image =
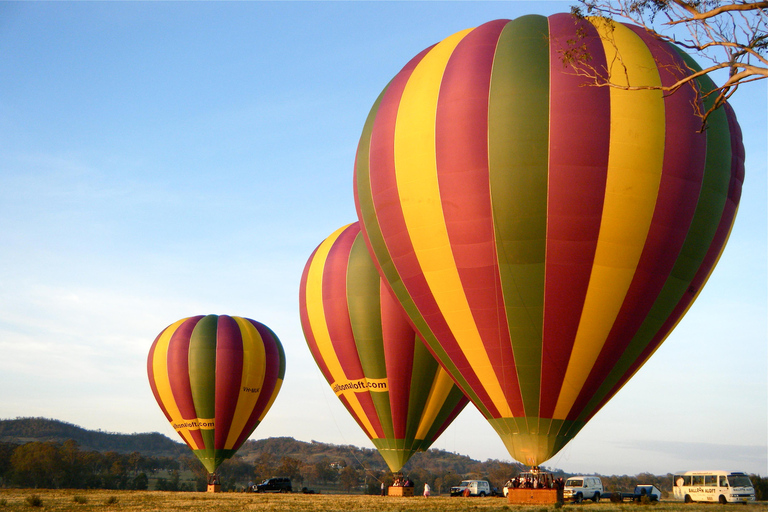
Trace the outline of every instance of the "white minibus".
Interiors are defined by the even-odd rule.
[[[673,495],[675,499],[683,500],[687,503],[695,502],[745,503],[749,501],[755,501],[755,492],[752,484],[747,474],[740,472],[712,471],[690,471],[683,473],[676,473],[673,477]]]

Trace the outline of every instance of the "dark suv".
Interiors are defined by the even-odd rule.
[[[286,477],[274,477],[264,480],[262,483],[255,486],[255,492],[259,493],[262,492],[288,493],[292,492],[292,487],[290,478]]]

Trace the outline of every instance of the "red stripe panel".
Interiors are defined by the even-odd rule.
[[[175,401],[183,419],[188,420],[197,420],[197,413],[194,405],[189,378],[189,365],[188,354],[191,335],[196,325],[203,317],[202,315],[189,318],[179,326],[170,338],[167,355],[167,366],[171,390]],[[190,433],[197,446],[203,447],[204,443],[200,430],[194,429]]]
[[[446,67],[441,84],[436,116],[436,160],[441,199],[446,226],[458,272],[485,350],[493,364],[496,377],[515,416],[524,415],[507,322],[497,258],[489,179],[488,144],[488,116],[490,81],[498,38],[509,20],[495,20],[474,29],[456,47]]]
[[[224,449],[239,397],[243,373],[243,349],[242,334],[238,325],[234,319],[225,315],[218,316],[217,329],[215,391],[215,430],[214,449]]]
[[[733,203],[734,207],[739,203],[741,195],[741,191],[744,180],[745,174],[744,162],[745,158],[745,149],[743,145],[742,132],[734,111],[729,103],[725,103],[723,107],[725,110],[728,122],[731,139],[732,169],[731,167],[732,179],[730,185],[728,196],[728,200]]]
[[[674,94],[665,96],[665,149],[662,175],[655,209],[647,239],[632,282],[606,342],[568,417],[573,420],[579,415],[623,354],[647,316],[670,274],[685,240],[694,215],[701,188],[706,158],[706,137],[699,132],[701,120],[692,114],[692,106],[697,102],[696,91],[690,87],[683,87]],[[627,25],[644,41],[653,55],[663,86],[670,86],[685,76],[686,65],[675,51],[653,38],[640,28]]]
[[[543,332],[540,417],[552,418],[573,346],[591,273],[602,214],[610,140],[610,91],[606,88],[588,86],[588,80],[577,75],[572,68],[563,66],[561,51],[569,46],[568,40],[578,40],[577,32],[582,31],[585,37],[580,41],[592,57],[591,63],[599,70],[606,66],[602,43],[593,25],[583,20],[576,23],[570,14],[549,16],[550,37],[550,142],[546,256],[545,273],[545,302]],[[585,119],[590,119],[589,126],[585,126]]]
[[[499,417],[498,412],[480,385],[479,381],[459,348],[438,307],[430,293],[429,288],[422,274],[408,234],[400,205],[395,176],[394,155],[394,132],[399,104],[405,86],[414,68],[430,49],[427,49],[411,60],[391,82],[381,102],[373,127],[370,146],[370,176],[372,195],[377,218],[393,264],[400,278],[434,336],[440,341],[440,345],[476,394],[481,402],[485,404],[492,417]]]
[[[349,256],[351,248],[359,231],[358,224],[352,224],[342,232],[330,249],[323,271],[323,299],[324,311],[331,341],[335,352],[346,377],[351,380],[364,379],[365,375],[359,357],[349,317],[349,309],[346,290],[346,280]],[[369,391],[355,394],[378,437],[384,437],[383,429]]]
[[[382,324],[383,347],[388,384],[391,413],[394,435],[398,439],[405,439],[410,397],[410,387],[413,368],[414,346],[416,333],[408,322],[400,305],[385,286],[383,280],[380,280],[380,305]]]

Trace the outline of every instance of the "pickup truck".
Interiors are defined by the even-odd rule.
[[[654,485],[637,485],[632,493],[620,492],[611,492],[610,497],[611,501],[627,501],[640,502],[646,495],[651,502],[656,502],[660,500],[661,496],[661,491]]]

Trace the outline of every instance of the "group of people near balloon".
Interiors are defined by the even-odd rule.
[[[413,481],[410,478],[406,477],[399,477],[394,480],[392,486],[397,487],[413,487],[414,485]]]
[[[505,483],[505,487],[510,488],[539,489],[564,489],[564,482],[563,478],[553,478],[551,474],[545,473],[538,475],[519,475],[509,480]]]

